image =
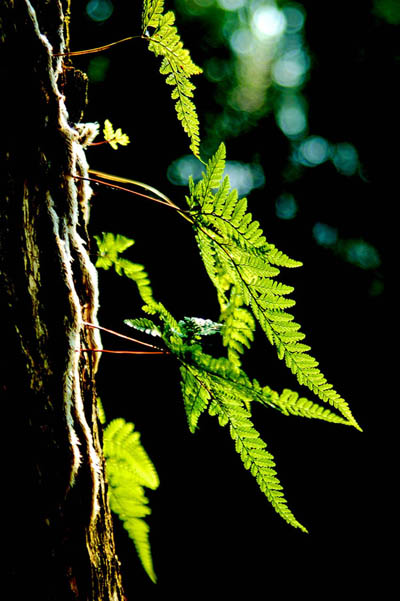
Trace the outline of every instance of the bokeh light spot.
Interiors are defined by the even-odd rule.
[[[218,4],[224,9],[228,11],[233,11],[237,10],[245,5],[247,0],[218,0]]]
[[[281,219],[288,220],[292,219],[296,216],[298,209],[297,203],[293,195],[289,194],[283,194],[276,200],[275,205],[275,209],[277,217]]]
[[[236,54],[244,55],[253,54],[255,47],[255,42],[254,38],[252,34],[248,28],[239,28],[234,31],[230,37],[230,45],[232,49]]]
[[[205,68],[205,74],[208,80],[214,82],[219,82],[226,78],[229,73],[229,63],[225,60],[223,60],[213,57],[206,63]]]
[[[317,223],[313,226],[313,235],[318,244],[325,246],[332,246],[336,244],[338,239],[338,234],[337,229],[333,227],[323,223]]]
[[[262,168],[259,164],[248,164],[236,161],[227,161],[223,177],[228,176],[230,181],[231,188],[236,188],[240,197],[249,193],[253,189],[262,187],[265,182],[264,172]],[[200,179],[204,170],[204,165],[192,155],[186,155],[174,161],[169,167],[167,171],[167,176],[171,183],[181,186],[187,186],[190,175],[195,182]]]
[[[356,173],[359,166],[358,154],[356,148],[352,144],[348,143],[338,143],[334,148],[332,154],[332,160],[337,170],[344,175],[349,176],[353,175]]]
[[[239,196],[247,195],[252,189],[261,187],[264,185],[265,181],[264,173],[260,165],[251,165],[235,161],[227,161],[224,176],[229,176],[231,187],[237,189]]]
[[[88,68],[88,76],[91,82],[101,82],[105,80],[110,63],[110,59],[102,56],[98,56],[93,58],[89,61]]]
[[[300,6],[290,5],[283,8],[283,12],[286,20],[286,32],[290,34],[296,33],[302,29],[304,25],[305,19],[305,14],[303,10]]]
[[[255,10],[252,19],[252,25],[257,36],[262,39],[269,38],[275,38],[279,37],[284,33],[286,26],[286,19],[284,13],[274,6],[268,5],[266,6],[261,6]]]
[[[326,161],[330,155],[330,146],[327,140],[319,136],[313,136],[309,137],[301,143],[298,149],[297,158],[298,162],[306,166],[316,166]]]
[[[348,240],[343,243],[343,247],[341,250],[347,260],[351,263],[363,269],[374,269],[380,266],[381,261],[377,250],[370,244],[363,240]]]
[[[110,0],[91,0],[86,7],[86,11],[88,15],[93,21],[98,22],[103,22],[107,20],[112,14],[114,10],[114,6]]]
[[[170,182],[176,185],[182,186],[186,186],[188,183],[190,175],[196,181],[200,179],[204,167],[198,159],[192,155],[186,155],[176,160],[168,167],[167,176]]]
[[[302,49],[296,49],[287,52],[275,62],[272,72],[274,81],[282,87],[297,87],[303,83],[305,74],[307,72],[309,64],[308,58]]]
[[[299,96],[295,95],[284,99],[276,115],[278,125],[285,135],[290,138],[295,138],[304,133],[307,127],[307,119],[304,103]]]

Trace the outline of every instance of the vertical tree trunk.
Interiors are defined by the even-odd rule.
[[[63,66],[63,58],[53,56],[65,50],[65,23],[63,11],[68,10],[68,0],[2,0],[0,8],[0,61],[3,108],[0,141],[0,305],[2,325],[2,353],[0,383],[3,424],[3,495],[8,507],[3,519],[9,538],[3,549],[8,557],[9,579],[6,583],[11,599],[25,599],[27,589],[31,599],[117,601],[123,599],[118,560],[115,554],[111,517],[106,498],[103,459],[96,418],[95,361],[89,354],[79,354],[79,347],[100,347],[95,330],[85,331],[84,321],[95,322],[98,300],[96,272],[89,258],[86,226],[91,189],[73,176],[88,173],[83,144],[93,135],[93,125],[73,125],[68,114],[80,114],[79,102],[69,103],[65,77],[74,71]]]

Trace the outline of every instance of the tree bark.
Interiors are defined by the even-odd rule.
[[[57,55],[65,51],[65,12],[69,8],[67,0],[2,0],[0,10],[0,63],[3,106],[0,142],[0,301],[3,357],[0,379],[3,419],[3,479],[8,510],[3,518],[7,535],[5,549],[8,559],[8,588],[13,599],[36,598],[44,600],[124,600],[118,560],[115,553],[111,516],[107,501],[103,458],[97,419],[95,376],[98,353],[79,353],[81,347],[98,348],[101,344],[97,330],[85,329],[84,322],[96,322],[98,299],[96,271],[89,258],[86,228],[91,191],[87,183],[73,177],[88,175],[84,147],[97,132],[92,124],[72,124],[71,115],[78,116],[83,108],[78,94],[69,104],[68,80],[73,79],[72,89],[79,91],[82,78]]]

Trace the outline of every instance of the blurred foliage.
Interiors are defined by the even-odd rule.
[[[375,9],[375,13],[379,16],[384,19],[389,23],[395,25],[400,24],[400,3],[396,0],[374,0]]]

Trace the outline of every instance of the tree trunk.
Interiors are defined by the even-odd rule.
[[[10,598],[16,599],[117,601],[123,599],[118,559],[115,554],[111,516],[107,501],[103,458],[97,422],[95,380],[97,353],[80,353],[78,349],[100,347],[96,330],[85,328],[84,321],[95,322],[98,300],[96,271],[89,258],[86,229],[91,191],[87,183],[74,177],[88,175],[84,147],[95,131],[93,124],[73,125],[71,118],[78,120],[83,107],[78,92],[71,103],[68,80],[73,80],[72,90],[80,92],[82,76],[65,66],[63,57],[53,56],[65,51],[65,12],[69,8],[67,0],[2,0],[0,8],[0,61],[3,108],[0,141],[0,298],[3,358],[0,379],[3,419],[3,480],[8,510],[3,516],[8,538],[3,548],[8,558],[8,588]]]

